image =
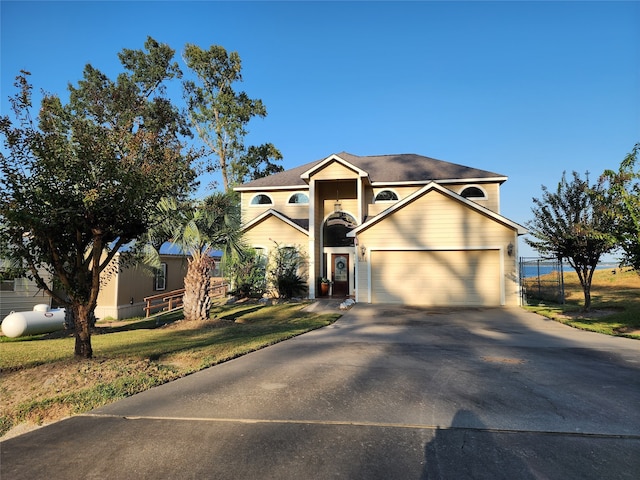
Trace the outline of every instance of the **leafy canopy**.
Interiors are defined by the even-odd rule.
[[[64,105],[56,94],[44,94],[36,120],[32,115],[32,87],[28,80],[29,72],[21,72],[16,81],[17,93],[11,100],[14,117],[5,116],[0,119],[0,133],[4,141],[4,152],[0,154],[0,255],[27,269],[40,287],[74,312],[76,324],[76,354],[91,357],[88,321],[95,307],[100,285],[100,274],[121,247],[144,234],[151,226],[157,204],[164,197],[186,197],[196,177],[191,167],[192,155],[184,152],[183,137],[190,134],[185,119],[164,95],[164,82],[181,77],[179,66],[173,61],[174,50],[148,37],[143,50],[123,50],[119,56],[125,71],[113,80],[89,64],[85,67],[83,77],[76,86],[69,85],[69,101]],[[54,290],[43,270],[60,281],[59,289]]]
[[[193,44],[186,44],[183,57],[186,64],[196,75],[198,81],[188,80],[184,82],[184,94],[190,117],[201,139],[217,158],[218,164],[206,163],[207,171],[221,170],[224,191],[228,190],[234,181],[238,181],[249,175],[248,170],[258,169],[258,164],[262,161],[266,162],[265,174],[270,174],[276,165],[270,159],[281,160],[281,153],[271,144],[266,144],[245,155],[244,138],[248,132],[247,127],[250,120],[254,117],[266,117],[267,111],[261,99],[251,99],[244,91],[236,92],[233,85],[242,81],[241,60],[237,52],[228,52],[222,46],[212,45],[207,51]],[[257,156],[261,159],[256,163]]]
[[[617,172],[612,170],[605,170],[602,180],[608,187],[607,192],[611,200],[611,207],[608,212],[613,216],[614,226],[614,231],[618,245],[622,251],[622,264],[631,267],[640,274],[640,167],[636,170],[640,148],[640,143],[637,143],[621,163]]]
[[[612,221],[607,213],[608,201],[604,191],[600,185],[589,186],[588,181],[583,179],[574,171],[572,180],[568,182],[564,173],[554,192],[542,186],[543,196],[539,199],[534,197],[532,210],[534,217],[527,225],[534,239],[527,239],[527,243],[537,250],[541,255],[561,259],[566,259],[576,271],[582,285],[585,298],[585,309],[590,308],[590,289],[593,272],[601,256],[615,248],[615,238],[612,234]]]

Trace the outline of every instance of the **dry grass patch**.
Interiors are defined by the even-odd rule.
[[[640,276],[633,270],[615,268],[617,269],[601,269],[594,272],[591,291],[592,306],[589,311],[583,311],[584,296],[576,273],[571,270],[565,272],[564,278],[566,303],[562,305],[543,300],[537,303],[529,305],[527,309],[574,327],[582,329],[610,335],[624,336],[640,339]]]
[[[305,304],[292,304],[271,306],[245,305],[240,307],[219,305],[212,310],[212,319],[202,322],[184,322],[174,316],[168,324],[155,319],[99,325],[92,339],[95,357],[91,360],[73,359],[74,338],[68,333],[14,339],[0,338],[0,435],[23,432],[31,428],[87,411],[184,376],[202,369],[334,322],[340,315],[321,315],[302,311]]]

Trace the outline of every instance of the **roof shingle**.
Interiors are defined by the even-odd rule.
[[[372,183],[418,182],[473,179],[507,179],[504,175],[465,166],[414,154],[401,154],[370,156],[358,156],[344,152],[335,154],[347,162],[360,169],[367,172]],[[303,186],[307,184],[300,176],[304,173],[326,159],[321,159],[301,166],[243,184],[239,189],[269,188],[267,187]]]

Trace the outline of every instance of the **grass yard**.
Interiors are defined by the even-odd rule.
[[[576,273],[572,269],[566,270],[564,276],[566,305],[561,305],[542,300],[537,302],[530,300],[527,309],[574,327],[610,335],[624,336],[640,339],[640,275],[631,270],[615,268],[617,269],[601,269],[594,272],[591,292],[592,304],[590,312],[583,312],[584,296]]]
[[[302,311],[305,303],[287,303],[270,306],[248,303],[233,305],[217,305],[212,308],[210,320],[198,323],[181,321],[181,312],[173,312],[150,319],[136,319],[124,322],[98,323],[92,338],[94,360],[73,359],[74,341],[73,335],[65,332],[14,339],[0,337],[0,437],[13,429],[12,433],[87,411],[275,343],[333,323],[340,314],[316,314]]]

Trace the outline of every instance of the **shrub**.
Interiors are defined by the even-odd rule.
[[[288,246],[284,247],[274,241],[276,247],[271,253],[269,263],[269,271],[268,275],[270,283],[274,288],[279,298],[290,298],[307,293],[308,287],[304,278],[304,274],[306,271],[306,257],[298,246]]]
[[[249,249],[244,251],[241,257],[230,260],[226,267],[227,276],[229,277],[233,289],[236,295],[244,297],[251,297],[258,298],[263,296],[267,289],[266,282],[266,258],[253,249]]]

